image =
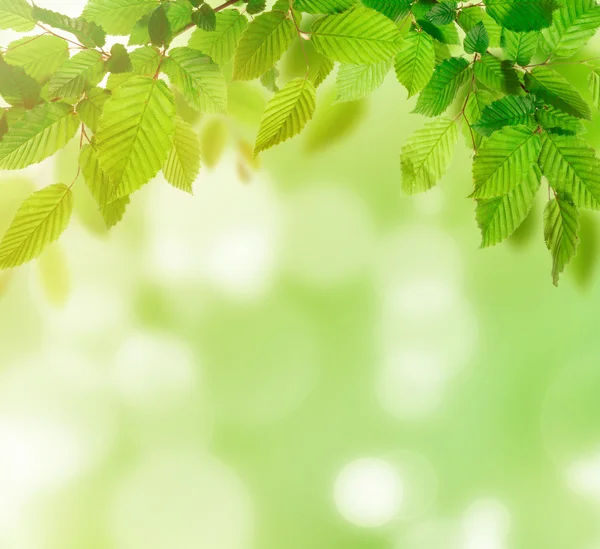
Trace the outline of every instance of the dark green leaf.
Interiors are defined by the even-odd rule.
[[[426,16],[428,21],[434,25],[439,26],[450,24],[455,20],[456,16],[457,3],[453,1],[443,1],[433,6]]]
[[[441,26],[437,26],[425,19],[417,19],[417,23],[421,28],[424,31],[438,41],[444,44],[456,45],[460,43],[460,41],[457,29],[454,23]]]
[[[483,9],[477,6],[472,6],[461,9],[457,21],[460,27],[467,33],[477,24],[481,22],[483,23],[487,31],[490,42],[490,47],[499,47],[502,29]]]
[[[465,52],[471,54],[476,53],[484,54],[487,50],[490,43],[488,34],[483,22],[480,22],[474,26],[467,34],[464,41],[464,48]]]
[[[14,66],[10,65],[4,61],[4,58],[0,56],[0,96],[8,103],[12,105],[21,105],[29,109],[33,107],[39,100],[41,90],[41,86],[34,79],[27,75],[22,67]]]
[[[499,100],[495,101],[485,108],[479,120],[472,127],[483,135],[489,136],[496,131],[506,126],[510,126],[523,125],[535,128],[536,124],[532,118],[536,111],[536,106],[534,100],[529,96],[505,96]]]
[[[573,135],[585,133],[586,129],[581,119],[572,116],[552,106],[545,106],[536,111],[536,120],[538,124],[548,132],[564,135]]]
[[[200,7],[197,11],[192,14],[192,20],[195,25],[199,28],[206,31],[215,31],[217,23],[216,19],[216,15],[212,7],[204,3]]]
[[[525,32],[539,30],[549,27],[552,22],[552,13],[560,4],[555,0],[484,0],[487,12],[500,26],[516,32]]]
[[[525,86],[540,99],[546,103],[574,116],[585,119],[591,119],[591,111],[589,106],[583,99],[571,83],[551,68],[544,66],[538,66],[531,71],[525,74]]]
[[[266,6],[266,0],[248,0],[246,10],[248,14],[254,15],[260,13],[265,10]]]
[[[520,81],[517,73],[509,61],[499,59],[491,54],[487,53],[474,63],[474,69],[475,78],[481,83],[493,91],[500,90],[508,94],[517,94],[521,92]]]
[[[152,12],[149,18],[148,25],[148,30],[151,43],[156,46],[168,46],[174,37],[167,15],[167,11],[166,4],[162,4]]]
[[[362,0],[362,3],[366,6],[385,15],[394,21],[399,21],[408,15],[410,11],[411,0]]]
[[[115,44],[111,49],[109,58],[106,63],[106,67],[107,71],[117,74],[131,72],[133,69],[129,54],[125,47],[121,44]]]

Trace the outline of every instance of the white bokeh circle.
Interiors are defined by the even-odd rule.
[[[378,458],[362,458],[351,462],[343,468],[335,480],[334,491],[334,500],[336,507],[343,518],[349,522],[360,527],[375,528],[384,526],[396,519],[401,508],[403,497],[403,484],[398,472],[389,462]]]

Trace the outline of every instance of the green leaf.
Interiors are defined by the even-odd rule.
[[[114,44],[110,51],[110,56],[106,63],[106,70],[114,74],[120,74],[130,72],[133,70],[131,59],[127,50],[122,44]]]
[[[502,47],[507,58],[519,65],[527,65],[535,54],[537,50],[540,37],[540,33],[535,31],[529,32],[514,32],[507,29],[503,29],[502,36]]]
[[[128,46],[139,45],[148,45],[151,41],[149,33],[149,22],[151,14],[147,14],[138,21],[137,22],[132,29],[130,35],[128,42]]]
[[[456,25],[453,23],[447,25],[439,26],[434,25],[425,19],[417,19],[418,26],[425,32],[441,43],[449,45],[457,45],[461,43]]]
[[[266,7],[266,0],[248,0],[246,10],[250,15],[255,15],[260,13],[264,11]]]
[[[199,139],[192,126],[185,122],[180,117],[176,117],[175,122],[175,132],[173,138],[173,146],[165,163],[162,168],[163,175],[168,182],[175,187],[185,192],[192,194],[193,190],[193,184],[198,176],[200,168],[200,148]]]
[[[467,34],[464,41],[464,48],[465,52],[471,54],[476,53],[484,54],[488,49],[490,42],[488,34],[483,22],[478,22]]]
[[[435,24],[430,21],[430,17],[432,12],[434,13],[433,18],[436,19],[436,12],[440,9],[444,15],[446,12],[445,7],[438,3],[427,0],[411,4],[411,10],[417,27],[430,35],[435,39],[446,44],[459,44],[460,41],[456,25],[454,23],[452,19],[446,24]],[[440,20],[443,20],[443,14],[442,16]]]
[[[39,100],[41,89],[40,84],[26,74],[23,68],[10,65],[0,55],[0,95],[8,104],[15,105],[21,105],[27,108],[32,108]]]
[[[402,178],[402,188],[408,195],[426,191],[433,187],[446,171],[454,154],[454,148],[458,139],[458,133],[455,121],[442,117],[426,123],[424,127],[416,131],[409,139],[402,149],[401,156]]]
[[[595,68],[591,70],[588,79],[588,87],[591,94],[593,102],[596,108],[600,110],[600,69]]]
[[[490,92],[483,90],[479,90],[470,94],[465,107],[464,116],[466,123],[463,127],[463,132],[465,136],[468,146],[476,150],[480,147],[484,141],[484,137],[480,133],[473,131],[476,124],[481,118],[482,114],[487,106],[493,102],[493,97]]]
[[[405,86],[408,91],[408,98],[421,91],[429,81],[433,74],[435,63],[435,56],[433,40],[428,34],[421,32],[416,32],[408,35],[396,57],[395,68],[397,77],[401,84]]]
[[[497,90],[509,94],[516,94],[521,92],[520,81],[517,73],[508,60],[501,60],[491,54],[487,53],[475,62],[473,67],[475,78],[481,83],[492,90]]]
[[[532,71],[525,74],[525,85],[530,91],[547,104],[551,105],[567,113],[577,117],[590,120],[591,118],[591,112],[590,108],[577,91],[564,77],[549,67],[543,66],[537,66]]]
[[[506,126],[513,126],[522,125],[535,128],[537,124],[533,120],[533,116],[536,111],[536,105],[534,99],[530,96],[505,96],[499,100],[495,101],[485,108],[480,118],[473,128],[484,136],[489,136],[496,131],[501,129]]]
[[[467,33],[472,30],[474,26],[481,22],[484,24],[490,41],[490,47],[500,47],[502,29],[482,8],[475,6],[461,8],[457,21],[460,27]]]
[[[216,30],[216,15],[212,7],[205,3],[200,6],[200,8],[192,14],[192,20],[195,25],[199,28],[203,30],[211,32]]]
[[[99,120],[106,102],[111,96],[111,91],[95,87],[90,89],[86,93],[86,97],[77,105],[76,109],[83,123],[95,133],[97,130]]]
[[[6,269],[19,266],[35,258],[39,257],[46,247],[57,240],[67,227],[73,210],[73,201],[71,191],[65,184],[54,184],[34,193],[23,202],[16,215],[0,243],[0,269]]]
[[[435,39],[433,39],[434,50],[435,54],[435,65],[439,64],[443,61],[452,57],[452,55],[449,46]]]
[[[544,211],[544,239],[552,257],[552,276],[554,285],[558,285],[559,276],[563,272],[564,268],[576,254],[577,247],[579,242],[579,212],[568,196],[560,194],[548,202]]]
[[[187,0],[173,0],[165,4],[167,17],[171,29],[174,35],[179,34],[192,25],[193,5]]]
[[[245,16],[236,10],[225,10],[216,14],[216,31],[209,32],[198,29],[195,31],[189,41],[189,47],[200,51],[211,57],[215,62],[222,66],[231,60],[234,54],[239,41],[247,25],[247,20]]]
[[[129,54],[132,67],[132,71],[127,73],[111,74],[108,79],[106,85],[106,89],[113,91],[117,88],[136,76],[150,76],[154,77],[158,72],[164,59],[159,49],[154,46],[147,46],[136,49]]]
[[[313,48],[310,58],[308,79],[314,84],[315,88],[321,84],[334,69],[334,62],[322,55],[317,53]]]
[[[13,125],[0,143],[0,169],[12,170],[24,168],[30,165],[38,163],[52,155],[67,144],[75,134],[79,126],[79,118],[71,106],[64,103],[57,102],[41,104],[26,112],[22,118]]]
[[[112,97],[105,104],[96,135],[100,164],[113,183],[110,199],[112,201],[130,194],[144,185],[158,173],[167,157],[172,144],[172,137],[174,130],[175,108],[173,94],[162,80],[156,80],[146,77],[135,76],[115,90]]]
[[[107,33],[113,35],[128,35],[137,21],[157,8],[157,4],[156,0],[89,0],[83,11],[83,19],[99,24]]]
[[[352,101],[365,97],[383,84],[385,78],[391,67],[392,61],[388,60],[377,63],[360,65],[354,65],[342,64],[338,72],[336,82],[336,88],[337,92],[336,99],[337,102]]]
[[[76,18],[69,17],[60,13],[38,7],[33,5],[33,16],[40,22],[53,27],[70,33],[74,35],[82,45],[91,48],[104,46],[106,39],[106,35],[105,31],[94,23],[87,21],[80,17]]]
[[[294,23],[282,12],[275,11],[262,14],[256,18],[248,25],[241,38],[234,59],[233,80],[251,80],[259,77],[275,65],[290,45],[296,34]]]
[[[600,9],[595,0],[569,0],[553,13],[553,25],[543,31],[543,48],[546,53],[552,54],[554,58],[566,58],[570,57],[582,49],[600,26]]]
[[[356,4],[356,0],[294,0],[294,8],[299,11],[311,14],[332,14],[344,12]]]
[[[117,224],[123,219],[126,209],[130,202],[130,196],[126,196],[100,207],[100,211],[108,230]]]
[[[100,165],[97,151],[94,144],[87,144],[81,150],[79,159],[79,163],[85,181],[87,186],[98,205],[99,209],[107,228],[111,228],[121,220],[130,201],[130,197],[126,196],[110,203],[110,194],[113,188],[113,184]]]
[[[460,87],[469,80],[470,67],[469,63],[466,59],[454,57],[444,61],[436,67],[432,77],[419,96],[414,112],[422,114],[430,117],[442,114],[450,105],[454,100]]]
[[[500,26],[516,32],[525,32],[539,30],[549,27],[552,22],[552,11],[557,8],[559,4],[553,0],[484,0],[487,12]]]
[[[5,61],[11,65],[23,68],[26,73],[36,81],[43,83],[69,58],[68,44],[65,40],[51,35],[40,35],[33,39],[29,36],[10,43],[8,49],[4,56]]]
[[[148,33],[151,44],[161,48],[163,46],[168,47],[174,38],[174,34],[167,16],[167,4],[160,4],[150,15],[148,22]]]
[[[473,176],[475,185],[474,198],[493,198],[507,194],[521,182],[537,159],[540,151],[541,145],[539,136],[526,126],[506,126],[492,135],[484,144],[475,156],[473,164]]]
[[[168,75],[170,80],[181,92],[190,105],[197,110],[207,113],[220,113],[225,112],[227,104],[227,93],[225,79],[218,65],[214,63],[208,56],[204,56],[194,49],[184,47],[171,49],[168,56],[163,62],[162,69]]]
[[[399,21],[408,15],[410,11],[411,0],[362,0],[363,5],[381,13],[394,21]]]
[[[30,32],[35,26],[35,20],[32,14],[32,9],[26,0],[0,0],[0,29],[4,30],[11,29],[18,32]]]
[[[495,198],[477,201],[476,214],[477,222],[482,234],[481,248],[495,245],[512,235],[526,218],[530,211],[541,183],[541,174],[537,165],[533,165],[522,182],[505,195]]]
[[[316,91],[311,81],[302,79],[294,79],[286,84],[283,88],[272,97],[268,103],[260,125],[255,147],[254,155],[262,151],[280,143],[298,134],[312,117],[315,109],[316,101]]]
[[[279,70],[275,67],[274,67],[261,76],[260,81],[263,86],[269,91],[273,93],[279,91],[280,88],[277,84],[277,79],[279,76]]]
[[[87,87],[91,84],[96,84],[104,77],[104,63],[102,59],[102,54],[96,50],[84,50],[66,61],[51,78],[48,84],[48,92],[50,99],[61,98],[73,98],[80,97]]]
[[[596,158],[594,150],[586,145],[584,140],[576,136],[561,135],[546,133],[542,139],[542,146],[539,158],[539,165],[553,188],[560,192],[567,193],[571,196],[574,203],[581,208],[600,210],[600,160]]]
[[[130,53],[130,59],[132,66],[132,72],[139,75],[153,76],[157,72],[160,66],[162,57],[159,49],[151,46],[147,46],[136,49]]]
[[[569,135],[581,134],[586,132],[585,126],[581,120],[551,106],[546,106],[536,111],[536,120],[540,126],[548,132]]]
[[[395,56],[401,45],[401,36],[399,30],[391,20],[378,12],[362,6],[358,6],[338,15],[329,15],[317,20],[312,27],[311,40],[316,50],[330,59],[344,63],[358,64],[373,63],[389,59]]]
[[[427,14],[427,20],[434,25],[439,26],[450,24],[455,20],[456,16],[457,2],[450,0],[443,0],[432,7]]]
[[[4,136],[8,131],[9,128],[8,123],[7,111],[2,110],[2,114],[0,117],[0,142]]]

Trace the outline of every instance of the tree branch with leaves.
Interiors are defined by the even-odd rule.
[[[79,134],[80,156],[72,184],[54,183],[25,200],[0,244],[0,268],[14,268],[35,258],[66,229],[74,207],[71,188],[81,174],[108,227],[120,222],[134,193],[160,173],[176,188],[189,192],[200,171],[200,139],[186,119],[174,94],[180,94],[187,106],[203,114],[226,114],[228,89],[236,81],[260,80],[272,95],[265,108],[254,145],[254,156],[300,133],[313,116],[318,98],[317,89],[336,67],[336,102],[361,100],[381,85],[392,67],[410,97],[417,96],[415,112],[430,119],[401,148],[401,187],[409,194],[427,191],[439,182],[453,157],[461,124],[466,143],[473,152],[473,199],[483,247],[495,245],[509,237],[527,217],[544,179],[550,196],[544,214],[543,236],[552,257],[553,283],[577,251],[580,209],[600,210],[600,162],[583,137],[593,109],[573,83],[560,72],[560,65],[575,64],[588,72],[590,103],[600,109],[600,69],[594,58],[572,61],[600,28],[600,8],[594,0],[489,0],[459,3],[451,0],[279,0],[267,11],[265,0],[230,0],[213,8],[202,0],[89,0],[80,17],[74,18],[18,0],[0,0],[0,28],[28,34],[0,49],[0,95],[7,106],[0,110],[0,170],[19,170],[42,161],[58,152]],[[306,67],[305,75],[279,84],[278,63],[295,42],[299,41]]]

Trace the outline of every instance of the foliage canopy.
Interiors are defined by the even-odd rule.
[[[361,100],[382,84],[392,70],[409,97],[417,96],[415,112],[430,118],[406,143],[400,153],[403,190],[409,194],[427,191],[439,182],[451,161],[461,128],[473,153],[473,193],[476,220],[482,235],[482,247],[492,246],[508,238],[527,219],[543,179],[547,182],[549,199],[545,208],[543,236],[552,257],[553,283],[577,251],[580,209],[600,210],[600,161],[582,137],[594,107],[600,109],[600,68],[593,59],[572,61],[600,28],[600,8],[594,0],[492,0],[457,2],[453,0],[277,0],[268,10],[265,0],[231,0],[214,7],[201,0],[89,0],[81,16],[74,18],[30,4],[25,0],[0,0],[0,28],[30,34],[0,48],[0,94],[6,106],[0,110],[0,170],[19,170],[49,158],[75,138],[80,142],[79,166],[73,183],[57,182],[27,197],[0,243],[0,268],[13,268],[35,258],[66,229],[73,209],[72,187],[81,174],[108,227],[121,221],[132,194],[162,171],[167,182],[189,193],[200,169],[200,148],[206,146],[206,162],[212,164],[221,139],[217,126],[206,144],[186,119],[190,112],[226,114],[229,92],[237,82],[258,79],[273,94],[266,106],[250,158],[300,133],[314,115],[318,88],[339,63],[336,78],[336,103]],[[282,82],[277,66],[284,54],[299,43],[306,63],[305,75]],[[583,92],[561,73],[561,66],[570,62],[588,70],[588,90]]]

